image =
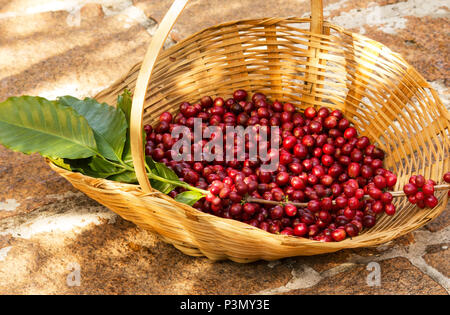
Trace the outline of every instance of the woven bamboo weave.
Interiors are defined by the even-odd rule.
[[[196,102],[203,95],[229,97],[234,90],[242,88],[252,93],[265,92],[270,99],[291,102],[301,110],[309,106],[340,109],[359,131],[387,153],[384,166],[398,175],[396,190],[400,190],[412,174],[420,174],[440,182],[445,171],[450,169],[450,115],[435,92],[421,75],[400,56],[378,42],[323,21],[321,1],[312,0],[312,19],[295,18],[269,18],[228,22],[202,30],[164,51],[160,48],[188,0],[176,0],[164,19],[154,37],[143,62],[134,66],[129,73],[95,97],[101,102],[115,104],[118,95],[126,88],[134,92],[131,128],[133,160],[140,185],[131,185],[93,178],[64,170],[50,164],[53,169],[67,179],[77,188],[126,219],[157,234],[186,254],[194,256],[206,256],[213,260],[230,259],[237,262],[249,262],[261,259],[272,260],[290,256],[322,254],[348,248],[375,246],[417,229],[438,216],[446,207],[448,200],[447,191],[438,192],[439,205],[432,209],[421,209],[409,203],[405,197],[395,199],[397,213],[392,217],[382,216],[374,227],[366,230],[359,236],[336,243],[324,243],[301,238],[271,234],[238,221],[216,217],[175,201],[171,198],[151,188],[145,173],[141,131],[144,123],[154,124],[163,111],[175,113],[182,101]]]

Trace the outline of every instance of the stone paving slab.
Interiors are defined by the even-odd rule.
[[[49,168],[40,155],[27,156],[23,154],[13,152],[0,145],[0,186],[2,189],[0,196],[0,219],[28,212],[34,210],[43,205],[56,201],[60,195],[70,191],[75,192],[76,190],[64,179],[59,177]]]
[[[126,74],[131,67],[141,60],[152,37],[141,20],[133,14],[133,10],[118,12],[104,10],[110,15],[105,15],[101,6],[83,8],[79,8],[74,11],[67,11],[63,10],[25,14],[19,9],[17,15],[7,16],[0,19],[0,56],[0,92],[1,100],[9,96],[25,94],[55,97],[68,93],[75,96],[82,96],[93,95],[105,88],[120,77]],[[150,21],[147,26],[151,28]]]
[[[427,249],[427,254],[425,254],[423,258],[427,263],[429,265],[437,270],[442,273],[445,277],[450,278],[450,266],[449,262],[450,260],[450,256],[449,243],[444,243],[446,244],[442,244],[431,246]]]
[[[0,294],[72,294],[248,294],[255,293],[278,294],[448,294],[450,290],[449,272],[450,206],[438,218],[421,229],[378,247],[350,250],[319,256],[290,258],[272,262],[264,261],[243,265],[227,261],[214,263],[206,259],[186,256],[157,237],[124,220],[78,191],[48,168],[39,156],[26,156],[0,147]],[[93,95],[112,83],[142,58],[156,28],[170,4],[170,0],[0,0],[0,100],[12,95],[30,94],[51,97],[67,94],[81,97]],[[325,2],[324,16],[332,22],[379,41],[401,54],[429,80],[449,109],[449,15],[448,1],[390,0],[329,0]],[[193,0],[179,19],[171,36],[172,44],[205,27],[231,20],[272,16],[309,16],[309,0],[278,1],[274,4],[263,0],[244,1],[240,0],[219,1]],[[380,286],[369,285],[370,266],[380,268]],[[80,271],[80,286],[73,286],[72,278],[78,267]]]
[[[366,294],[390,294],[395,293],[400,295],[421,294],[443,295],[447,294],[446,290],[438,285],[429,277],[416,268],[405,258],[394,258],[380,262],[380,270],[382,270],[382,276],[379,282],[375,281],[371,276],[372,269],[367,270],[367,265],[359,265],[349,270],[323,280],[315,286],[311,288],[290,291],[289,294],[297,295],[318,294],[353,294],[357,295]],[[368,285],[367,278],[370,278]]]

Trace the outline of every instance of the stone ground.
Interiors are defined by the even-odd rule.
[[[122,219],[76,190],[67,182],[49,170],[40,157],[17,154],[0,147],[0,294],[250,294],[257,293],[280,294],[446,294],[450,293],[449,266],[450,220],[448,207],[440,217],[423,228],[385,245],[369,249],[349,250],[327,255],[293,258],[272,262],[260,262],[243,265],[227,261],[213,263],[204,258],[189,258],[151,234]],[[48,97],[69,94],[80,97],[92,96],[109,85],[143,57],[146,47],[172,0],[0,0],[0,101],[9,96],[27,94]],[[326,19],[379,41],[401,54],[430,81],[448,107],[450,94],[449,42],[450,16],[447,0],[324,0]],[[270,16],[308,16],[309,0],[278,0],[275,9],[272,2],[261,0],[193,0],[179,20],[170,38],[169,45],[202,28],[229,20]],[[381,277],[373,277],[378,269]]]

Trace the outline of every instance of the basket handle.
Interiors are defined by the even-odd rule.
[[[159,54],[166,40],[176,21],[189,0],[175,0],[160,24],[148,48],[139,72],[133,97],[130,124],[130,140],[133,163],[137,178],[143,192],[151,192],[151,186],[146,174],[145,161],[145,154],[143,146],[143,137],[142,133],[143,125],[143,117],[144,105],[147,89],[153,69]],[[311,0],[311,17],[310,32],[318,34],[323,34],[323,7],[322,0]]]

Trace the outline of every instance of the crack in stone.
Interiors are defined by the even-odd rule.
[[[11,249],[13,247],[9,246],[7,247],[1,248],[0,251],[0,261],[4,261],[6,258],[8,253]]]
[[[310,267],[306,265],[302,265],[297,268],[292,269],[291,273],[293,277],[288,282],[288,283],[284,285],[277,288],[264,290],[254,294],[258,295],[267,295],[285,293],[297,289],[303,289],[307,288],[312,287],[319,283],[323,278],[317,271]]]
[[[62,201],[66,199],[76,197],[81,197],[85,194],[79,191],[77,192],[68,191],[62,194],[49,194],[44,197],[47,199],[53,199],[58,201]]]
[[[20,205],[20,203],[18,203],[16,199],[8,199],[4,202],[0,202],[0,211],[13,211],[17,209]]]
[[[419,269],[423,273],[427,275],[442,286],[450,294],[450,283],[448,278],[440,272],[427,264],[423,257],[426,253],[427,246],[438,245],[449,242],[450,238],[450,227],[449,227],[437,232],[432,232],[424,230],[413,231],[415,242],[407,246],[406,248],[396,245],[379,256],[364,257],[359,255],[353,255],[348,259],[357,264],[366,264],[372,262],[377,262],[395,258],[406,258],[413,265]],[[384,251],[381,245],[378,249]]]
[[[438,93],[441,100],[445,107],[449,110],[450,110],[450,93],[446,91],[450,91],[449,88],[445,86],[444,80],[435,80],[437,81],[433,81],[429,82],[432,88]]]
[[[409,0],[409,1],[381,6],[376,5],[370,6],[364,9],[353,9],[347,12],[342,12],[337,16],[331,19],[331,22],[347,29],[354,28],[360,28],[360,33],[365,34],[364,25],[375,26],[379,26],[382,31],[389,34],[395,34],[396,30],[406,28],[407,19],[405,17],[410,16],[421,17],[425,16],[440,17],[448,17],[448,12],[442,7],[448,7],[448,0],[436,0],[432,1],[414,0]]]
[[[431,266],[427,264],[423,257],[409,257],[409,261],[420,270],[425,274],[432,278],[433,280],[437,282],[449,293],[450,293],[450,279],[448,278],[436,269]]]
[[[29,6],[25,8],[21,8],[17,11],[13,11],[2,13],[0,13],[0,19],[5,18],[12,18],[16,17],[49,12],[62,11],[66,11],[70,13],[73,13],[80,10],[85,4],[90,3],[96,3],[104,5],[113,5],[119,2],[123,2],[123,0],[108,0],[98,1],[76,0],[55,0],[33,6]]]
[[[423,257],[426,253],[427,247],[446,243],[450,241],[450,226],[440,231],[434,233],[424,230],[420,230],[413,232],[415,238],[415,242],[405,248],[398,245],[396,245],[390,249],[385,249],[387,245],[380,245],[377,249],[384,252],[379,256],[374,256],[366,257],[355,254],[350,256],[346,262],[325,271],[319,273],[310,266],[303,264],[291,271],[292,277],[285,285],[275,288],[261,291],[254,294],[275,294],[286,293],[294,290],[310,288],[318,284],[324,279],[335,276],[339,274],[350,270],[359,265],[366,265],[371,262],[378,262],[395,258],[406,258],[413,265],[440,285],[450,294],[450,280],[440,272],[427,264]]]
[[[58,231],[75,231],[79,232],[88,225],[93,224],[97,225],[104,224],[106,219],[109,224],[115,223],[117,215],[108,209],[98,204],[85,205],[80,207],[78,194],[74,193],[71,198],[62,196],[58,197],[66,200],[64,204],[58,203],[53,203],[42,207],[32,212],[18,216],[8,217],[0,221],[0,236],[7,235],[17,238],[28,239],[37,234]],[[86,196],[86,201],[91,201]]]
[[[267,295],[285,293],[295,290],[309,288],[313,287],[326,278],[334,276],[341,273],[350,270],[357,265],[353,263],[343,263],[343,264],[327,270],[320,273],[315,270],[311,267],[305,264],[303,264],[296,268],[293,268],[291,272],[292,276],[291,280],[289,280],[287,284],[273,289],[269,289],[261,291],[254,294],[259,295]]]
[[[71,12],[80,6],[80,1],[54,1],[43,4],[29,7],[23,10],[0,13],[0,19],[11,18],[30,15],[48,12],[60,11],[64,11]]]
[[[142,10],[135,6],[131,0],[114,0],[92,1],[92,2],[84,0],[67,0],[63,1],[59,0],[55,0],[42,4],[25,8],[27,9],[22,10],[0,13],[0,19],[9,18],[49,12],[61,11],[65,11],[69,13],[67,23],[72,26],[79,26],[81,19],[80,11],[83,6],[89,3],[97,4],[101,5],[105,16],[112,16],[120,14],[124,14],[133,21],[138,23],[146,29],[152,37],[157,27],[157,22],[153,19],[147,16]]]
[[[132,20],[140,24],[146,30],[149,35],[153,37],[157,30],[159,25],[157,21],[151,17],[146,15],[144,11],[138,7],[135,6],[131,0],[118,0],[109,5],[106,4],[102,6],[105,16],[111,16],[119,14],[123,14],[127,16]],[[164,49],[168,48],[176,43],[173,39],[169,36],[164,45]]]
[[[158,24],[153,18],[147,16],[143,10],[133,5],[133,2],[130,0],[119,0],[109,4],[102,4],[102,6],[105,16],[113,16],[119,14],[123,14],[127,16],[132,20],[138,23],[145,28],[149,35],[153,36],[156,31]]]

